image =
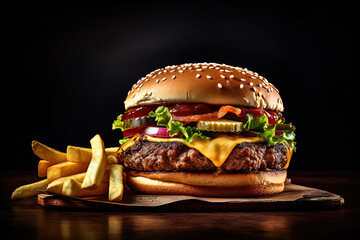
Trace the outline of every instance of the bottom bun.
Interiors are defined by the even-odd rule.
[[[211,173],[170,173],[154,172],[150,173],[144,172],[127,172],[127,184],[133,191],[148,194],[185,195],[212,197],[250,197],[268,195],[282,192],[284,189],[284,184],[287,173],[285,169],[281,171],[270,171],[247,173],[223,173],[219,174]]]

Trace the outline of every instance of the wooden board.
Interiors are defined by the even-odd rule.
[[[104,211],[108,210],[115,211],[185,211],[189,212],[224,211],[265,211],[307,209],[317,209],[339,207],[344,204],[344,199],[340,196],[323,190],[292,184],[286,184],[284,192],[275,195],[253,198],[211,198],[176,195],[141,195],[130,192],[126,193],[122,202],[111,202],[107,200],[105,196],[81,198],[70,197],[48,193],[43,193],[38,195],[38,202],[42,207],[47,207],[77,210],[99,210]]]

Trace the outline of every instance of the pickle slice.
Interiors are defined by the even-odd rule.
[[[145,116],[147,117],[140,117],[124,120],[124,129],[126,129],[145,126],[157,125],[155,119],[156,118]]]
[[[238,132],[242,131],[242,127],[243,123],[241,122],[229,120],[218,120],[216,121],[198,121],[196,125],[196,127],[200,129],[200,130],[218,132]]]

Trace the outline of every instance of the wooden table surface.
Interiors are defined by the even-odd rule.
[[[11,192],[18,186],[32,182],[38,179],[33,172],[1,172],[1,216],[2,236],[6,236],[6,239],[123,239],[207,239],[241,239],[241,237],[263,239],[332,239],[356,238],[360,229],[360,171],[342,172],[332,172],[294,171],[290,170],[288,174],[293,183],[318,188],[341,195],[345,200],[344,207],[333,209],[320,209],[303,211],[245,212],[213,212],[209,213],[173,212],[138,212],[134,213],[87,211],[74,211],[44,208],[36,204],[36,197],[14,201],[10,200]]]

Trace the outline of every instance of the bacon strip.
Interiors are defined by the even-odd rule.
[[[224,106],[223,106],[219,109],[218,114],[219,119],[226,115],[226,114],[230,112],[233,113],[239,117],[241,117],[241,109],[228,105]]]
[[[223,106],[217,111],[215,111],[210,113],[194,115],[182,116],[174,116],[173,114],[173,119],[174,121],[187,122],[206,121],[217,120],[223,117],[228,113],[230,112],[235,114],[239,117],[241,117],[241,109],[228,105],[224,106]]]

